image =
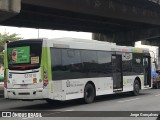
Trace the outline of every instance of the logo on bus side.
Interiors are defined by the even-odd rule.
[[[9,74],[9,78],[12,78],[12,74],[10,72]]]
[[[138,57],[136,60],[136,63],[140,63],[141,61],[140,57],[139,59]]]
[[[71,81],[67,80],[66,83],[66,87],[73,87],[84,86],[84,84],[79,82],[80,81]]]
[[[66,87],[70,87],[70,81],[68,79],[66,82]]]
[[[122,59],[123,61],[127,61],[132,60],[132,53],[122,53]]]

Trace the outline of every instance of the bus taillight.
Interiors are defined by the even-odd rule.
[[[48,84],[48,80],[44,80],[44,86],[45,88]]]
[[[44,71],[44,82],[43,86],[46,87],[48,84],[48,80],[47,71]]]
[[[4,72],[4,88],[7,88],[7,84],[6,73],[6,69]]]

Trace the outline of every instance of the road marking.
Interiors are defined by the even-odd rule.
[[[57,112],[47,114],[43,114],[44,118],[46,115],[50,115],[53,114],[51,115],[62,113],[70,111],[75,111],[72,109],[68,109],[70,110],[66,110]],[[58,110],[57,109],[57,111],[58,111]]]
[[[28,117],[26,118],[21,118],[24,119],[30,119],[35,117]]]
[[[157,96],[155,97],[160,96],[160,94],[154,95]]]
[[[117,102],[127,102],[137,100],[141,98],[134,98],[136,99],[132,99],[120,101]]]
[[[64,110],[67,111],[75,111],[72,109],[67,109],[69,110]]]

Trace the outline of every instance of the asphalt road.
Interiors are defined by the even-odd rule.
[[[70,120],[75,119],[74,117],[65,117],[69,115],[74,116],[76,116],[76,119],[81,119],[90,120],[90,119],[94,120],[95,119],[106,120],[106,117],[95,117],[96,115],[99,116],[101,115],[101,111],[160,111],[160,89],[150,89],[148,90],[143,90],[139,96],[132,96],[129,94],[121,94],[109,95],[97,97],[94,103],[90,104],[84,104],[81,99],[77,100],[73,100],[64,102],[57,102],[52,104],[48,104],[47,102],[39,100],[37,101],[29,101],[11,100],[7,100],[3,98],[0,98],[0,111],[26,111],[24,110],[31,111],[48,111],[48,112],[41,114],[46,117],[38,118],[33,118],[39,120],[42,120],[48,119],[63,120],[61,119]],[[137,119],[138,120],[156,120],[156,117],[149,117],[151,118],[145,117],[137,117],[139,118],[131,117],[124,117],[126,118],[118,117],[107,117],[107,120],[133,120]],[[79,117],[77,118],[77,116],[86,116],[86,117],[81,118]],[[85,112],[78,112],[81,111],[88,111],[87,113]],[[91,111],[98,111],[100,112],[89,112]],[[88,117],[87,118],[88,115],[93,117],[92,118]],[[17,117],[13,119],[17,120]],[[48,117],[50,116],[55,116],[53,117]],[[6,119],[4,118],[0,118],[1,119]],[[104,115],[105,113],[102,116]]]

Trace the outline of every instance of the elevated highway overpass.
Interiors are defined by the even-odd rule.
[[[133,45],[134,42],[140,40],[147,40],[151,41],[159,38],[160,34],[160,0],[0,0],[0,25],[37,28],[50,29],[69,30],[80,31],[93,32],[93,38],[101,40],[115,42],[121,45]]]

